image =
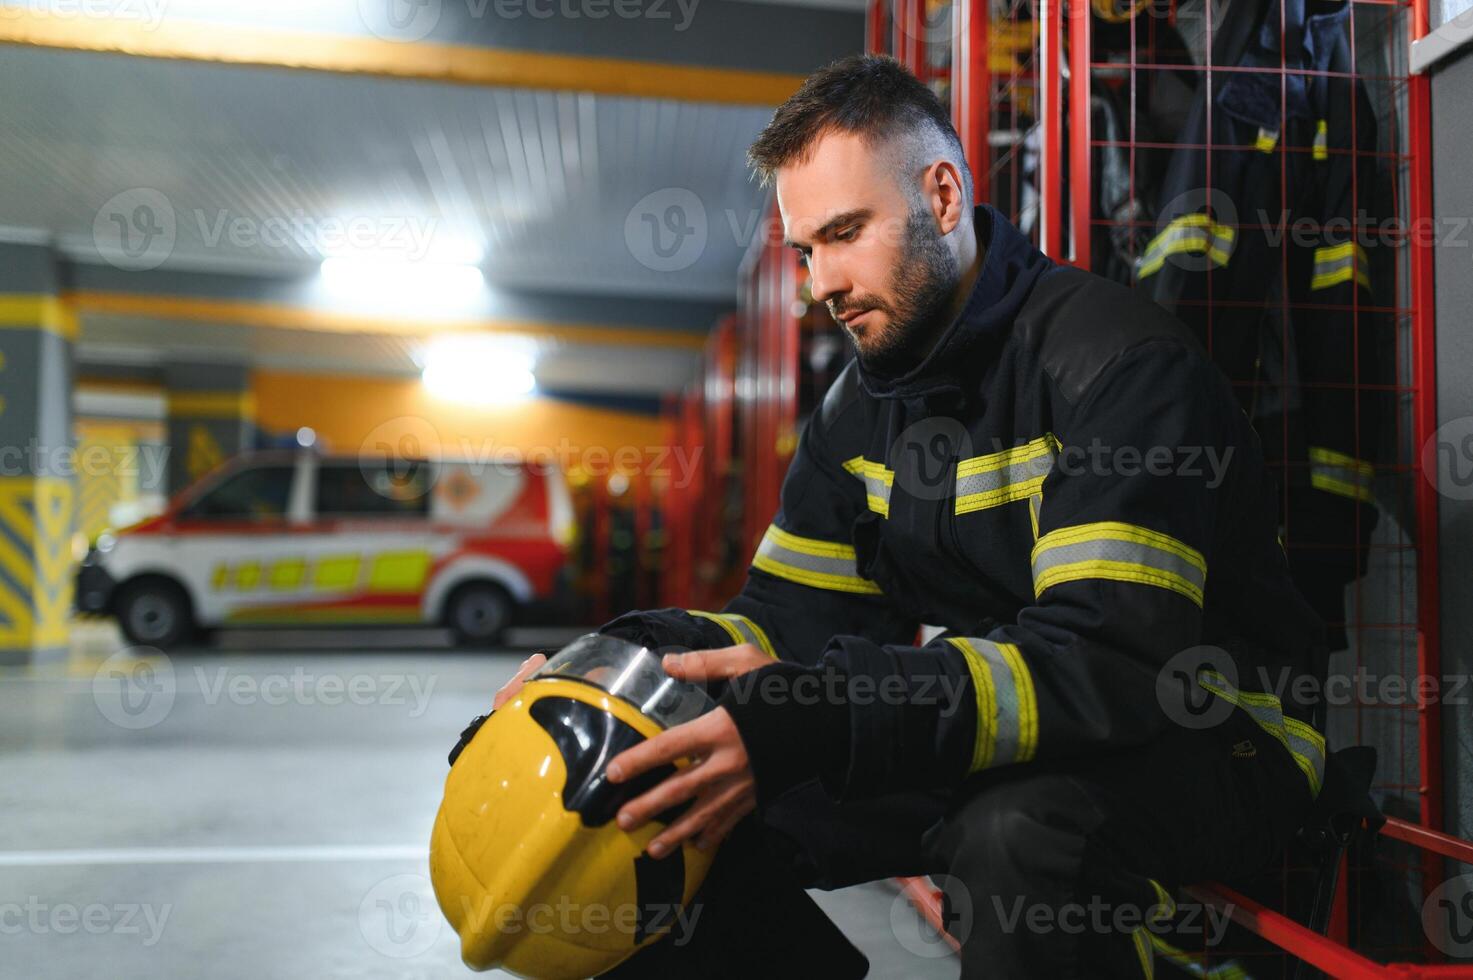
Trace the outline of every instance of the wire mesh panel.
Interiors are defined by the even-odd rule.
[[[1065,252],[1075,263],[1140,290],[1187,322],[1232,383],[1278,481],[1281,537],[1296,585],[1327,623],[1330,644],[1323,693],[1330,746],[1369,745],[1379,754],[1373,796],[1387,814],[1435,823],[1440,815],[1419,680],[1429,660],[1418,605],[1418,543],[1431,515],[1417,513],[1421,488],[1415,408],[1432,394],[1419,384],[1418,346],[1431,332],[1413,300],[1416,210],[1413,178],[1427,135],[1414,131],[1406,55],[1417,9],[1407,3],[1372,0],[1233,0],[1229,3],[1161,0],[1099,0],[1069,14],[1068,180],[1060,190],[1070,200]],[[1437,958],[1422,920],[1427,863],[1418,851],[1380,838],[1355,858],[1331,926],[1357,948],[1385,962]],[[1297,911],[1309,901],[1319,870],[1290,865],[1256,892],[1271,907]],[[1220,948],[1263,976],[1290,970],[1290,963]]]
[[[1422,447],[1435,427],[1431,322],[1429,141],[1426,79],[1409,74],[1409,42],[1428,30],[1424,0],[962,0],[955,4],[896,0],[871,6],[871,49],[892,52],[948,101],[974,173],[978,198],[995,204],[1048,253],[1139,290],[1186,322],[1232,383],[1278,482],[1280,535],[1297,587],[1327,623],[1329,649],[1321,691],[1331,748],[1368,745],[1378,753],[1372,796],[1385,813],[1413,824],[1442,825],[1439,712],[1450,681],[1438,676],[1436,494],[1422,475]],[[1446,959],[1430,891],[1461,869],[1408,844],[1412,831],[1384,834],[1354,848],[1338,888],[1321,895],[1317,927],[1379,962],[1436,962]],[[1251,890],[1265,906],[1305,918],[1327,876],[1298,852]],[[1187,964],[1198,971],[1231,958],[1257,976],[1291,975],[1296,961],[1248,936]]]

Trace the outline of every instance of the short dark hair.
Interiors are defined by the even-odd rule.
[[[931,89],[892,57],[880,55],[853,55],[834,62],[810,75],[797,92],[782,104],[749,149],[747,158],[766,186],[779,167],[807,159],[819,137],[834,131],[857,134],[872,145],[931,128],[952,145],[969,196],[971,179],[960,141],[948,113]]]

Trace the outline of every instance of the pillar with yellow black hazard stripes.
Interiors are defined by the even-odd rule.
[[[54,256],[48,247],[0,243],[0,663],[30,663],[65,655],[72,593],[72,532],[74,517],[74,469],[71,448],[72,363],[76,321],[58,295]]]

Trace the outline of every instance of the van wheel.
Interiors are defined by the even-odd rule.
[[[446,603],[445,620],[460,645],[481,647],[494,645],[500,638],[511,621],[515,609],[510,597],[501,587],[485,582],[475,582],[458,587]]]
[[[163,579],[148,579],[125,586],[116,602],[116,615],[123,634],[131,644],[155,647],[161,650],[168,650],[191,638],[196,630],[188,597],[178,585]]]

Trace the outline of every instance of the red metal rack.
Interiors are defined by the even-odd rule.
[[[1098,149],[1114,146],[1129,155],[1133,195],[1139,157],[1181,143],[1153,144],[1137,131],[1136,107],[1145,83],[1156,71],[1195,71],[1204,78],[1241,68],[1212,62],[1212,32],[1225,22],[1207,16],[1201,58],[1191,67],[1154,57],[1157,32],[1166,25],[1176,29],[1182,9],[1203,7],[1170,0],[1137,0],[1115,5],[1047,0],[956,0],[954,4],[875,0],[869,7],[868,50],[892,53],[928,83],[945,82],[956,128],[974,172],[978,198],[997,205],[1054,258],[1092,269],[1094,231],[1118,223],[1094,213],[1092,173]],[[1406,235],[1393,241],[1395,281],[1374,312],[1392,316],[1397,339],[1394,385],[1400,419],[1378,494],[1410,502],[1399,516],[1408,522],[1406,543],[1373,543],[1383,562],[1415,575],[1415,584],[1406,589],[1393,573],[1389,587],[1416,599],[1368,595],[1366,579],[1358,580],[1347,630],[1353,637],[1357,669],[1367,637],[1389,645],[1404,637],[1397,670],[1405,676],[1440,678],[1437,491],[1423,475],[1420,454],[1436,427],[1431,243],[1422,235]],[[1407,44],[1428,32],[1427,0],[1351,0],[1352,76],[1368,87],[1388,142],[1373,155],[1354,150],[1357,166],[1388,166],[1393,174],[1396,227],[1422,229],[1431,219],[1429,79],[1408,72]],[[1340,724],[1355,740],[1376,743],[1382,757],[1376,787],[1391,803],[1409,799],[1417,822],[1392,817],[1379,837],[1417,850],[1398,870],[1424,896],[1446,875],[1443,860],[1473,865],[1473,845],[1440,833],[1443,815],[1440,705],[1420,693],[1403,711],[1415,714],[1413,752],[1387,733],[1393,726],[1373,716],[1380,706],[1356,703]],[[1429,964],[1442,956],[1429,937],[1416,948],[1378,947],[1368,936],[1352,934],[1347,897],[1359,868],[1341,876],[1327,938],[1258,903],[1213,884],[1197,886],[1196,896],[1233,905],[1235,921],[1281,949],[1336,976],[1473,976],[1473,967]],[[1092,132],[1091,85],[1110,75],[1128,101],[1125,133],[1114,141]],[[1121,22],[1129,28],[1129,48],[1107,58],[1096,50],[1095,26],[1103,22],[1118,36]],[[901,883],[936,925],[940,920],[934,890],[915,880]],[[1376,963],[1380,959],[1423,958],[1429,963]],[[1352,310],[1355,331],[1368,307]],[[1283,66],[1253,70],[1289,76]],[[1006,58],[1000,65],[998,38],[1005,38]],[[1379,119],[1352,120],[1352,125],[1375,126]],[[1358,376],[1338,382],[1360,388]],[[1285,545],[1298,547],[1288,527]]]

